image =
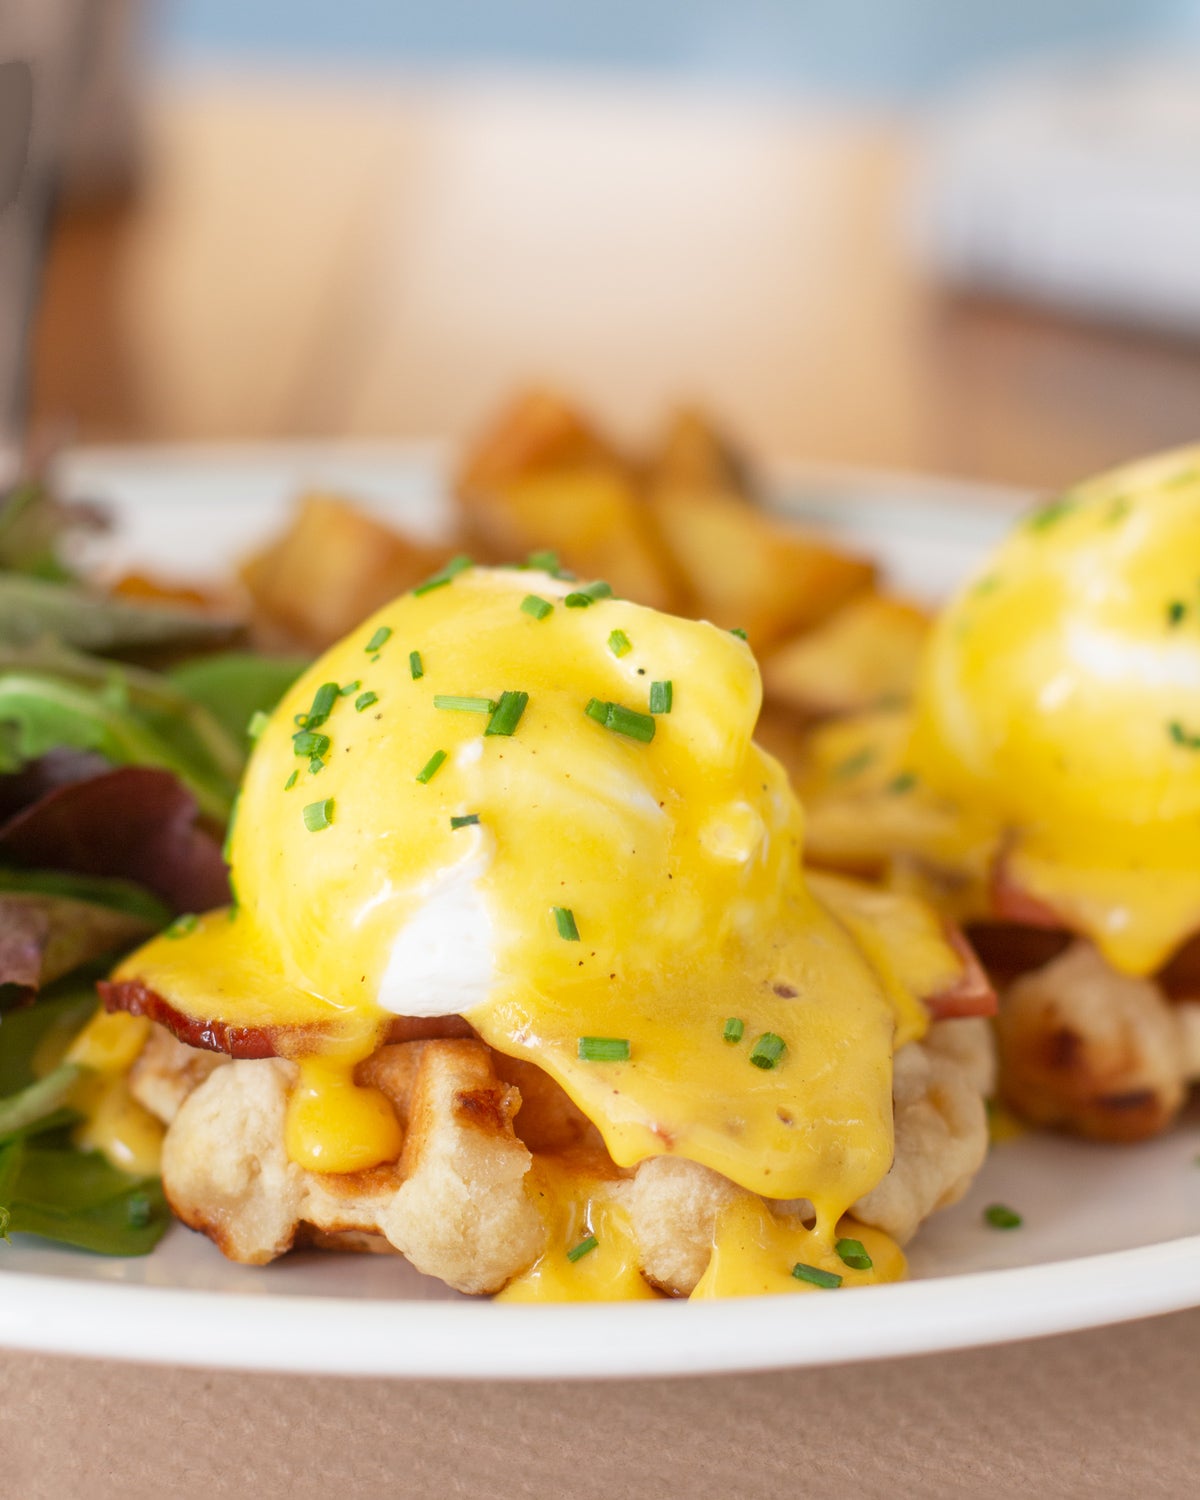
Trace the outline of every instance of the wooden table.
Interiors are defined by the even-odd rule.
[[[926,282],[906,249],[914,135],[903,123],[629,86],[357,83],[191,77],[161,82],[146,103],[143,169],[132,201],[67,214],[54,243],[38,337],[35,415],[51,436],[165,440],[327,435],[464,435],[515,386],[534,377],[560,382],[624,432],[644,431],[670,402],[689,395],[710,404],[754,447],[770,453],[1054,485],[1141,451],[1190,439],[1200,431],[1200,347],[949,298]]]
[[[514,385],[533,377],[560,382],[624,432],[644,431],[670,400],[699,396],[763,452],[1055,484],[1134,452],[1195,437],[1200,423],[1200,350],[947,299],[925,283],[905,252],[904,208],[913,144],[902,125],[626,89],[382,86],[196,80],[160,87],[147,106],[144,171],[134,200],[67,215],[54,244],[39,332],[35,414],[44,437],[157,440],[467,433]],[[1200,1462],[1200,1313],[1030,1345],[841,1370],[711,1380],[554,1387],[331,1381],[153,1371],[12,1356],[0,1360],[0,1447],[8,1490],[25,1500],[350,1494],[631,1497],[737,1500],[844,1491],[866,1500],[1033,1492],[1061,1499],[1188,1494]]]

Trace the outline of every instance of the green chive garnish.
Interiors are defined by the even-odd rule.
[[[774,1069],[786,1050],[786,1044],[782,1038],[770,1032],[762,1034],[756,1041],[749,1058],[750,1063],[763,1070]]]
[[[1200,750],[1200,733],[1188,731],[1180,720],[1169,722],[1168,731],[1173,742],[1180,747],[1190,750]]]
[[[341,686],[339,690],[339,696],[344,697],[350,696],[358,691],[361,687],[361,681],[356,679]]]
[[[450,583],[456,576],[472,566],[472,559],[465,555],[459,555],[446,564],[444,568],[414,588],[413,593],[418,597]]]
[[[580,936],[572,909],[557,907],[552,908],[559,936],[568,941],[580,941]]]
[[[523,599],[520,607],[522,611],[540,621],[552,613],[553,609],[552,603],[541,597],[530,593]]]
[[[200,922],[197,914],[189,913],[178,916],[165,930],[163,936],[172,939],[182,938],[195,930]]]
[[[849,1267],[856,1270],[870,1270],[873,1266],[873,1261],[860,1240],[850,1238],[839,1238],[835,1245],[836,1252],[841,1260]]]
[[[626,633],[619,629],[613,629],[608,638],[608,646],[610,650],[616,657],[620,658],[628,654],[632,649],[632,645]]]
[[[410,672],[412,680],[418,680],[424,676],[424,670],[421,656],[419,651],[414,650],[409,653]]]
[[[339,686],[333,682],[326,682],[321,685],[314,696],[313,704],[304,721],[304,728],[315,729],[326,721],[339,695]]]
[[[309,761],[308,769],[310,774],[314,775],[320,772],[324,767],[326,763],[323,759],[315,757]]]
[[[478,825],[480,822],[480,816],[476,813],[451,817],[450,824],[452,830],[456,830],[464,827]]]
[[[823,1289],[835,1289],[843,1285],[843,1278],[840,1274],[826,1271],[803,1263],[796,1263],[792,1269],[792,1274],[796,1279],[806,1282]]]
[[[528,693],[521,691],[503,691],[484,730],[485,736],[510,736],[514,734],[528,701]]]
[[[898,795],[910,791],[917,783],[917,778],[913,772],[902,772],[893,778],[887,785],[886,789],[889,793]]]
[[[1017,1228],[1022,1225],[1022,1217],[1012,1209],[1002,1204],[994,1204],[985,1208],[983,1217],[991,1227],[1004,1230]]]
[[[371,654],[378,652],[390,638],[393,632],[391,627],[385,625],[378,627],[364,648],[366,653]]]
[[[285,782],[284,787],[284,791],[291,790],[295,785],[299,775],[299,770],[293,770]]]
[[[294,752],[297,756],[320,757],[325,755],[330,748],[331,740],[329,736],[312,730],[303,730],[296,733],[293,737]]]
[[[567,1260],[573,1263],[597,1248],[598,1242],[596,1236],[593,1234],[588,1236],[571,1249],[566,1252]]]
[[[1174,600],[1167,605],[1167,621],[1169,626],[1173,627],[1182,622],[1187,612],[1187,604],[1181,600]]]
[[[269,715],[260,710],[254,712],[249,721],[246,732],[249,738],[256,742],[269,722]]]
[[[613,732],[647,743],[653,740],[656,730],[656,724],[653,717],[614,703],[592,698],[585,708],[585,714]]]
[[[1029,516],[1027,523],[1030,530],[1040,531],[1049,529],[1076,508],[1076,501],[1069,497],[1061,497],[1052,501]]]
[[[355,710],[360,713],[378,702],[378,695],[373,691],[367,691],[360,694],[355,701]]]
[[[740,627],[735,627],[730,629],[728,633],[744,641],[748,641],[748,636],[746,630]]]
[[[558,555],[553,550],[540,550],[529,554],[525,561],[521,566],[525,569],[546,572],[556,577],[561,576],[563,572]]]
[[[578,1040],[578,1059],[586,1061],[629,1061],[631,1051],[629,1039],[581,1036]]]
[[[610,584],[602,580],[597,580],[581,589],[570,593],[565,598],[564,602],[567,608],[585,608],[601,599],[612,597],[613,591]]]
[[[418,783],[427,784],[433,777],[447,758],[447,752],[438,749],[430,758],[415,778]]]
[[[668,714],[672,711],[673,701],[673,681],[652,681],[649,696],[649,710],[651,714]]]
[[[857,775],[869,767],[875,759],[875,751],[873,747],[866,746],[847,757],[832,768],[831,775],[837,779],[851,778]]]
[[[723,1033],[724,1040],[729,1043],[739,1043],[743,1038],[745,1026],[742,1018],[730,1017],[725,1021]]]
[[[333,820],[334,804],[333,798],[327,798],[304,806],[302,815],[304,824],[307,830],[311,832],[319,831],[331,826]]]
[[[450,695],[435,695],[433,700],[435,708],[444,710],[486,713],[491,714],[497,709],[497,703],[493,700],[482,697],[477,697]]]

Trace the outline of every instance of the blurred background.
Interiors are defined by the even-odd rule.
[[[0,142],[23,185],[0,215],[0,347],[26,385],[33,441],[466,436],[518,386],[534,380],[563,387],[622,435],[638,436],[681,398],[704,402],[753,448],[771,455],[1053,485],[1135,452],[1200,436],[1200,0],[722,0],[492,1],[326,0],[9,0],[0,9]]]

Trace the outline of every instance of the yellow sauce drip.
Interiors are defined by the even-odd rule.
[[[780,766],[750,741],[762,693],[752,653],[729,633],[608,598],[581,609],[564,605],[570,585],[537,572],[473,569],[430,593],[396,599],[324,656],[289,692],[254,747],[231,846],[238,915],[212,914],[184,937],[154,940],[120,966],[188,1013],[233,1025],[279,1027],[290,1056],[360,1058],[375,1046],[387,1017],[379,1001],[420,1014],[462,1012],[497,1051],[528,1058],[553,1076],[596,1124],[619,1166],[674,1151],[770,1197],[810,1199],[828,1226],[886,1173],[892,1158],[891,1059],[895,1038],[919,1035],[925,1018],[910,989],[914,972],[956,971],[956,956],[923,930],[912,963],[855,937],[851,904],[814,896],[801,870],[802,812]],[[329,1171],[373,1107],[325,1075],[290,1115],[288,1141],[293,1158]],[[293,735],[322,683],[356,681],[376,699],[357,712],[354,694],[337,700],[319,731],[330,740],[321,771],[296,756]],[[650,681],[674,683],[672,713],[655,717],[651,743],[616,733],[584,713],[591,698],[647,713]],[[505,689],[530,695],[515,735],[484,735],[488,713],[437,708],[435,694],[496,700]],[[629,1060],[593,1062],[578,1056],[581,1036],[628,1040]],[[750,1064],[754,1041],[766,1032],[783,1037],[787,1050],[771,1070]],[[392,957],[434,908],[445,918],[437,935]],[[302,809],[332,798],[329,826],[310,832]],[[454,977],[472,944],[483,956],[483,980]],[[519,607],[530,591],[554,602],[553,613],[538,621]],[[572,911],[580,941],[560,936],[553,908]],[[634,649],[618,659],[607,646],[612,630],[624,630]],[[416,775],[438,749],[447,759],[426,783]],[[726,1018],[744,1021],[744,1041],[724,1041]],[[424,676],[412,679],[408,652],[421,652]],[[392,633],[375,652],[365,648],[382,626]],[[450,818],[469,815],[480,822],[453,829]],[[378,1160],[396,1143],[375,1139]]]
[[[515,1302],[553,1302],[655,1299],[658,1295],[640,1274],[637,1246],[628,1217],[615,1198],[613,1182],[553,1158],[538,1157],[531,1168],[528,1189],[534,1197],[546,1227],[546,1249],[533,1265],[498,1294],[497,1300]],[[597,1244],[572,1259],[569,1252],[581,1250],[592,1236]]]
[[[763,1202],[744,1196],[728,1204],[718,1217],[711,1262],[691,1296],[694,1300],[825,1290],[792,1274],[797,1262],[842,1277],[842,1287],[903,1280],[906,1270],[905,1256],[893,1240],[882,1232],[847,1219],[839,1225],[835,1234],[859,1241],[872,1261],[872,1268],[860,1271],[845,1264],[835,1251],[835,1240],[794,1220],[775,1216]]]
[[[154,1175],[158,1173],[164,1129],[160,1122],[132,1097],[124,1077],[144,1046],[152,1023],[144,1018],[98,1011],[66,1050],[63,1060],[84,1070],[73,1088],[70,1103],[83,1117],[73,1133],[73,1140],[82,1151],[99,1150],[115,1167],[135,1175]]]
[[[342,1059],[313,1056],[301,1060],[299,1079],[291,1094],[287,1112],[285,1137],[289,1158],[310,1171],[346,1174],[398,1159],[404,1138],[392,1104],[380,1090],[357,1086],[353,1079],[353,1064]]]

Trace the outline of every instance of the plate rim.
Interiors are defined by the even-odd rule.
[[[857,1290],[850,1301],[813,1295],[757,1297],[710,1303],[504,1305],[485,1301],[431,1301],[206,1290],[125,1284],[0,1268],[0,1348],[198,1368],[330,1375],[523,1380],[664,1377],[835,1365],[979,1347],[1099,1327],[1200,1305],[1200,1234],[1020,1267],[959,1273]],[[913,505],[953,519],[956,535],[982,539],[1031,496],[1028,490],[953,477],[844,465],[783,461],[761,466],[780,507],[794,515],[908,513]],[[56,462],[64,471],[197,468],[248,465],[273,473],[338,463],[397,464],[441,480],[452,448],[441,440],[337,440],[83,445],[65,451]],[[795,499],[801,486],[833,486],[838,493],[823,507]],[[950,504],[967,492],[982,502],[976,510]],[[553,1339],[541,1331],[553,1319]]]

